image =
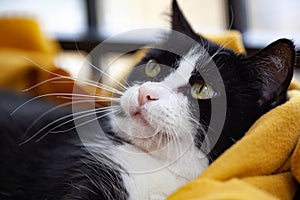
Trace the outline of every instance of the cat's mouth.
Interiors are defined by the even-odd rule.
[[[142,110],[139,110],[135,112],[131,117],[134,121],[143,126],[149,126],[149,123],[148,122],[144,117],[141,111]]]

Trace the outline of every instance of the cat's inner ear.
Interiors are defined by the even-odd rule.
[[[176,0],[173,0],[172,7],[172,30],[174,30],[188,35],[191,36],[195,34],[193,30],[184,16],[179,7]]]
[[[277,98],[286,93],[287,90],[293,75],[293,68],[295,60],[295,48],[294,43],[287,39],[281,39],[272,43],[252,57],[249,61],[253,71],[256,77],[257,82],[260,86],[262,91],[262,96],[258,102],[261,105],[265,103],[270,100],[274,100],[274,98]]]

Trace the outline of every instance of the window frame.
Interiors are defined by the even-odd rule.
[[[95,48],[98,44],[104,41],[105,39],[101,34],[101,32],[99,32],[97,20],[101,16],[97,11],[96,0],[85,0],[86,18],[88,27],[86,33],[80,36],[68,38],[60,38],[58,35],[58,40],[64,50],[82,50],[88,52]],[[248,25],[247,0],[225,0],[225,12],[227,28],[237,30],[243,34],[247,31]],[[114,42],[106,43],[105,51],[110,52],[123,52],[127,49],[138,49],[145,45],[145,43],[133,43],[129,41],[124,41],[120,42]],[[252,55],[259,51],[260,47],[254,46],[249,47],[244,43],[248,55]],[[99,58],[92,58],[92,62],[99,63]],[[300,67],[300,61],[298,65],[296,62],[296,67]],[[297,53],[300,53],[298,50]]]

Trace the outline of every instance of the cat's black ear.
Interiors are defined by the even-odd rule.
[[[172,30],[173,30],[186,34],[190,36],[195,34],[193,30],[187,21],[180,9],[176,0],[173,0],[172,5]]]
[[[269,101],[280,101],[280,99],[275,99],[285,94],[291,81],[293,74],[293,70],[295,59],[295,47],[292,41],[285,39],[280,39],[272,43],[262,50],[255,55],[249,60],[253,69],[252,69],[257,79],[257,83],[262,91],[262,96],[258,101],[259,105],[263,105],[265,103]]]

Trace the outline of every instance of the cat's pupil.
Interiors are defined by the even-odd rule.
[[[157,60],[151,59],[147,62],[147,63],[145,67],[145,74],[149,77],[153,77],[157,76],[160,72],[160,65],[155,61]]]
[[[205,84],[202,84],[199,89],[198,92],[199,93],[201,93],[202,89],[203,91],[204,85]]]
[[[193,84],[191,89],[190,92],[190,93],[193,98],[200,99],[210,99],[216,96],[217,94],[213,87],[206,83],[202,82],[197,82]]]

